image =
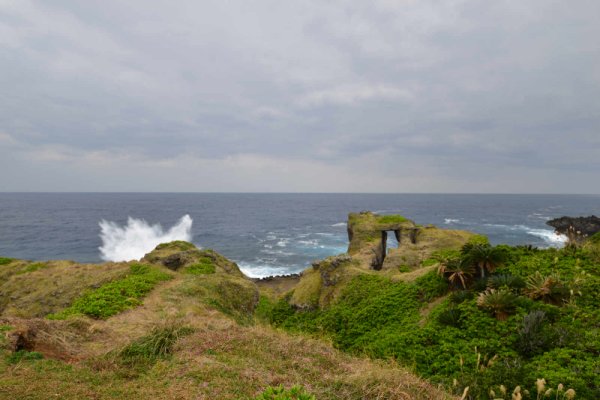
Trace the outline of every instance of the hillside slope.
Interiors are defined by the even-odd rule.
[[[2,259],[0,289],[0,395],[0,399],[79,399],[83,398],[106,399],[249,399],[259,394],[267,387],[300,385],[320,399],[448,399],[448,395],[389,361],[376,361],[341,353],[326,342],[295,334],[290,334],[255,322],[254,314],[260,298],[257,284],[243,276],[236,265],[213,251],[199,250],[189,243],[174,242],[160,246],[138,263],[84,265],[68,262],[31,263],[26,261]]]

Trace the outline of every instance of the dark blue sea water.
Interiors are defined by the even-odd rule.
[[[447,228],[466,229],[487,235],[494,244],[531,244],[544,247],[560,245],[560,240],[544,222],[553,217],[600,214],[600,195],[483,195],[461,194],[214,194],[62,193],[22,194],[0,193],[0,255],[34,260],[71,259],[82,262],[102,262],[99,247],[103,246],[100,221],[112,221],[116,224],[105,224],[105,258],[126,258],[141,252],[157,240],[185,234],[189,230],[189,239],[201,247],[214,249],[236,261],[248,275],[259,276],[300,272],[313,260],[346,251],[347,245],[345,220],[349,212],[372,210],[383,214],[400,213],[422,224],[433,224]],[[150,224],[162,224],[162,230],[134,220],[128,222],[128,217],[145,220]],[[189,221],[179,221],[187,213],[193,221],[190,229]],[[167,232],[175,225],[173,232]]]

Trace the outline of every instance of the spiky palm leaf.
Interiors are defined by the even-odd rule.
[[[481,278],[485,277],[486,272],[490,273],[503,264],[506,258],[505,252],[496,247],[493,247],[487,244],[476,244],[463,247],[462,253],[464,262],[468,263],[479,269]]]
[[[515,310],[518,297],[508,289],[504,288],[500,289],[489,289],[484,292],[480,293],[477,299],[477,303],[478,307],[488,310],[499,320],[506,320],[510,313]]]
[[[530,298],[534,300],[541,300],[548,303],[556,304],[560,304],[569,296],[570,291],[567,285],[563,282],[558,274],[552,274],[545,276],[538,271],[528,277],[526,283],[525,294]]]
[[[475,273],[475,268],[470,264],[462,262],[462,260],[454,258],[455,259],[451,259],[440,265],[438,272],[443,276],[455,287],[462,286],[462,288],[466,288],[471,281]]]

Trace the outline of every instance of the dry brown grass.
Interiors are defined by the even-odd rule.
[[[44,268],[33,272],[22,273],[28,264],[20,261],[1,268],[10,268],[12,273],[6,280],[0,283],[0,316],[13,316],[26,318],[41,317],[61,310],[69,306],[76,297],[80,296],[83,291],[90,288],[97,288],[103,284],[125,276],[128,272],[130,267],[125,263],[83,264],[76,264],[70,261],[49,261]]]

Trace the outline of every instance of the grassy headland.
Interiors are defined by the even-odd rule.
[[[404,217],[363,213],[349,215],[350,253],[316,262],[299,277],[254,281],[245,277],[233,263],[212,250],[200,250],[185,241],[160,245],[138,263],[111,263],[87,266],[68,262],[32,263],[8,258],[0,268],[0,361],[0,398],[80,398],[192,398],[247,399],[258,398],[387,399],[506,398],[561,398],[600,399],[600,312],[600,247],[596,236],[581,245],[559,249],[539,249],[528,247],[490,246],[485,238],[466,232],[418,226]],[[393,231],[400,240],[399,247],[377,255],[383,231]]]

